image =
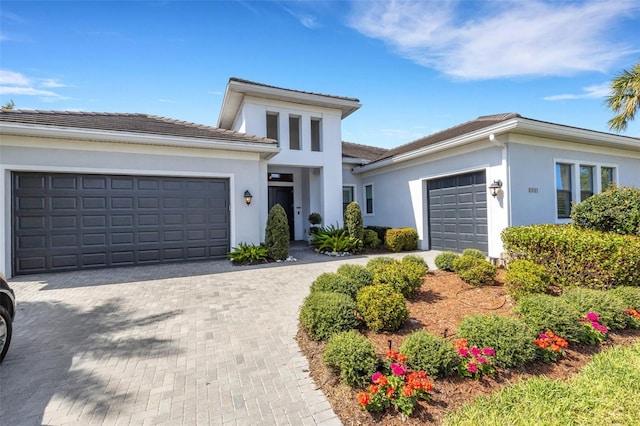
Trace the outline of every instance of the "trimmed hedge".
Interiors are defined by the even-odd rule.
[[[323,356],[324,363],[338,372],[342,381],[350,386],[364,386],[369,383],[372,375],[376,372],[379,362],[375,352],[375,348],[374,344],[357,330],[352,330],[336,334],[330,338],[326,346]]]
[[[269,257],[275,260],[283,260],[287,258],[289,254],[290,238],[290,231],[286,212],[280,204],[276,204],[269,210],[265,232],[265,247],[267,248]]]
[[[522,260],[517,260],[509,264],[505,276],[505,288],[508,294],[515,299],[518,299],[529,294],[544,293],[548,290],[549,277],[544,267],[524,259]]]
[[[327,272],[321,274],[315,279],[310,288],[310,292],[336,292],[346,294],[353,298],[354,298],[359,288],[352,286],[347,277],[336,273],[331,273]]]
[[[352,298],[345,294],[329,292],[314,292],[307,296],[304,300],[300,311],[299,318],[300,323],[314,340],[325,340],[337,333],[357,328],[360,324],[355,314],[355,303]]]
[[[393,252],[408,251],[416,250],[418,247],[418,234],[416,230],[412,228],[395,228],[387,230],[385,237],[385,248]]]
[[[580,315],[584,315],[590,312],[598,314],[601,324],[615,330],[625,329],[628,323],[627,316],[623,311],[627,308],[622,299],[609,291],[604,291],[581,288],[567,289],[567,291],[560,297],[576,308]]]
[[[453,271],[453,263],[460,255],[454,252],[450,251],[446,251],[436,256],[435,263],[438,269],[451,272]]]
[[[629,187],[613,187],[599,194],[593,195],[580,203],[573,206],[571,213],[571,218],[575,225],[585,228],[607,232],[613,232],[622,235],[633,235],[640,236],[640,189]]]
[[[399,348],[400,352],[406,356],[407,360],[406,365],[414,370],[423,370],[430,376],[434,378],[443,377],[450,375],[459,362],[459,357],[452,343],[441,337],[433,335],[423,330],[419,330],[410,334],[405,340]]]
[[[371,249],[375,249],[379,246],[380,242],[380,239],[378,238],[378,234],[374,231],[370,229],[364,229],[363,232],[363,242],[364,248]]]
[[[383,331],[394,331],[400,329],[405,321],[408,317],[408,311],[405,298],[401,293],[395,291],[390,285],[384,284],[366,286],[359,291],[356,298],[357,309],[367,326],[372,330],[376,332]]]
[[[464,255],[454,260],[452,264],[454,272],[464,281],[469,284],[476,286],[492,285],[498,269],[489,261],[472,256]]]
[[[411,298],[415,292],[423,285],[423,279],[429,269],[425,265],[411,261],[402,260],[401,262],[395,261],[391,263],[381,265],[375,268],[373,275],[373,282],[375,285],[382,284],[388,284],[396,291],[400,293],[406,298]]]
[[[364,233],[362,212],[359,205],[356,201],[352,201],[354,202],[349,203],[345,211],[344,216],[344,224],[349,236],[358,240],[363,241],[364,238],[363,233]]]
[[[355,299],[356,294],[362,287],[373,284],[373,275],[365,266],[352,264],[344,264],[338,268],[336,273],[346,279],[349,283],[349,289],[351,289],[350,295]]]
[[[372,226],[367,226],[366,225],[365,230],[370,230],[374,231],[378,235],[378,239],[382,242],[384,242],[386,233],[389,229],[392,229],[390,227],[382,226],[376,226],[370,225]]]
[[[537,294],[524,297],[520,300],[514,310],[533,331],[537,333],[542,333],[549,330],[571,342],[579,342],[583,341],[584,335],[584,326],[579,322],[580,313],[576,308],[564,299],[554,296],[543,294]]]
[[[565,287],[580,286],[598,289],[605,289],[620,285],[640,286],[640,238],[582,229],[572,225],[534,225],[506,228],[502,233],[505,250],[512,259],[525,259],[544,266],[549,274],[552,283]]]

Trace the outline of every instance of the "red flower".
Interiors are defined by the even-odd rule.
[[[409,385],[403,387],[402,392],[403,395],[409,397],[413,396],[414,391],[412,387]]]
[[[374,395],[378,393],[379,389],[380,388],[376,385],[370,385],[369,388],[369,392]]]
[[[357,397],[358,402],[362,407],[366,407],[369,404],[371,399],[369,394],[365,392],[360,392]]]

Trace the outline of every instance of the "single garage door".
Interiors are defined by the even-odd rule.
[[[229,250],[229,183],[227,179],[215,179],[79,174],[30,173],[15,172],[12,177],[13,194],[13,270],[15,274],[22,274],[162,263],[224,258]]]
[[[430,243],[430,248],[438,250],[448,250],[460,252],[466,248],[475,248],[488,253],[487,196],[486,175],[484,171],[472,173],[457,175],[431,180],[427,182]]]

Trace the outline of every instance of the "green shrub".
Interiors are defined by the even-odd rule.
[[[438,336],[433,335],[425,331],[421,330],[412,333],[408,336],[399,348],[400,352],[406,356],[407,360],[406,365],[416,371],[423,370],[430,376],[436,378],[450,375],[459,362],[458,354],[452,344],[443,338]]]
[[[379,246],[380,242],[380,241],[376,232],[370,229],[364,229],[363,234],[363,244],[365,248],[371,249],[375,249]]]
[[[352,291],[351,295],[354,299],[359,290],[363,287],[373,284],[373,275],[364,265],[344,264],[337,269],[337,274],[344,277],[349,284],[349,287]]]
[[[363,223],[362,213],[359,204],[354,201],[347,205],[344,215],[344,221],[345,227],[350,237],[363,241],[364,237],[363,232],[364,232]]]
[[[428,265],[424,258],[420,256],[412,254],[403,257],[401,261],[403,263],[414,263],[424,268],[424,270],[423,277],[428,271]]]
[[[479,315],[473,315],[463,318],[457,332],[458,336],[467,339],[469,346],[486,347],[493,348],[496,352],[494,360],[498,367],[516,367],[533,360],[536,356],[536,347],[533,343],[537,336],[521,319],[494,314],[489,316]]]
[[[469,256],[484,260],[486,260],[487,255],[479,249],[467,248],[462,251],[462,256]]]
[[[544,267],[527,260],[516,260],[508,265],[507,271],[505,275],[505,288],[508,294],[515,299],[517,299],[530,294],[545,293],[548,287],[549,277]]]
[[[584,340],[584,326],[579,322],[580,314],[577,309],[562,298],[544,294],[537,294],[524,297],[519,300],[518,304],[514,310],[533,331],[537,333],[542,333],[549,330],[571,342],[579,342]]]
[[[357,290],[349,281],[345,276],[334,273],[322,273],[315,279],[310,288],[310,292],[336,292],[349,295],[353,299]]]
[[[356,301],[357,309],[367,326],[372,330],[376,332],[383,331],[395,331],[402,327],[403,323],[408,317],[408,310],[406,306],[406,301],[402,294],[393,290],[391,286],[384,284],[366,286],[359,291],[356,297]]]
[[[370,381],[371,376],[377,371],[379,361],[376,355],[374,344],[368,339],[356,330],[351,330],[333,335],[329,340],[326,346],[323,356],[323,360],[325,364],[334,369],[339,375],[342,381],[350,386],[366,386]]]
[[[318,229],[315,234],[312,234],[311,245],[315,247],[318,252],[352,252],[357,251],[359,246],[361,245],[361,241],[358,240],[349,236],[347,231],[341,228],[332,225]]]
[[[378,238],[381,242],[385,242],[385,237],[387,230],[391,229],[390,227],[380,226],[366,226],[365,229],[372,230],[377,233],[378,237]]]
[[[265,246],[268,251],[269,257],[275,260],[285,260],[288,256],[290,241],[290,234],[288,221],[286,213],[283,207],[276,203],[270,210],[268,215],[265,233]]]
[[[438,269],[451,272],[453,271],[453,263],[456,259],[460,257],[457,253],[451,251],[443,252],[436,256],[435,263]]]
[[[313,225],[318,225],[322,223],[322,216],[319,214],[321,213],[313,212],[315,213],[311,213],[308,217],[308,221]]]
[[[552,283],[564,287],[580,286],[601,289],[605,289],[619,285],[640,285],[640,237],[625,236],[582,229],[571,225],[534,225],[507,228],[501,233],[505,249],[511,259],[525,259],[544,266],[549,274]]]
[[[326,340],[332,335],[336,333],[353,329],[359,327],[359,322],[355,315],[355,304],[353,300],[345,294],[330,292],[313,292],[306,297],[302,305],[299,316],[299,320],[302,326],[314,340]]]
[[[396,291],[400,293],[406,298],[411,298],[417,289],[421,287],[423,283],[423,279],[427,272],[426,266],[409,261],[407,262],[399,262],[395,262],[381,265],[375,268],[373,275],[373,284],[388,284]]]
[[[608,291],[612,294],[620,298],[623,302],[626,309],[635,309],[640,310],[640,287],[620,286]]]
[[[623,313],[626,308],[624,302],[618,297],[607,291],[579,288],[575,288],[564,291],[561,298],[576,308],[580,316],[587,314],[589,312],[595,312],[600,318],[600,323],[605,326],[611,329],[622,329],[626,328],[627,322],[627,314]]]
[[[476,286],[491,285],[497,273],[497,268],[490,262],[486,260],[471,256],[461,256],[453,261],[452,265],[455,272],[461,279],[469,284]]]
[[[418,247],[418,234],[416,230],[412,228],[394,228],[387,230],[385,236],[385,248],[393,252],[407,251],[416,250]]]
[[[601,193],[593,195],[580,203],[573,206],[571,214],[571,218],[576,226],[606,232],[612,232],[623,235],[631,235],[640,236],[640,189],[629,187],[613,187]]]
[[[269,257],[267,248],[261,245],[247,244],[242,242],[236,247],[232,248],[232,252],[228,253],[227,257],[235,263],[242,264],[248,264],[261,262],[265,263],[268,261]]]
[[[379,256],[371,259],[367,262],[366,267],[372,274],[376,272],[375,271],[379,266],[397,262],[395,259],[385,256]]]

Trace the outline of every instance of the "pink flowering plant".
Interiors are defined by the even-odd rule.
[[[605,340],[607,334],[609,330],[606,326],[600,324],[600,320],[598,314],[593,312],[589,312],[580,319],[580,321],[585,327],[584,342],[591,344],[597,344]]]
[[[472,377],[477,380],[484,375],[491,375],[495,373],[495,369],[493,365],[493,358],[495,355],[495,350],[492,348],[488,348],[468,347],[467,339],[459,339],[454,342],[454,346],[457,350],[460,357],[460,362],[457,368],[459,376],[464,377]]]
[[[372,382],[367,391],[360,392],[357,397],[358,402],[362,410],[380,412],[393,405],[405,418],[411,416],[419,399],[424,400],[429,400],[429,391],[434,387],[424,371],[409,372],[404,364],[406,360],[406,356],[390,350],[387,354],[389,361],[386,369],[387,375],[377,371],[372,377]]]

